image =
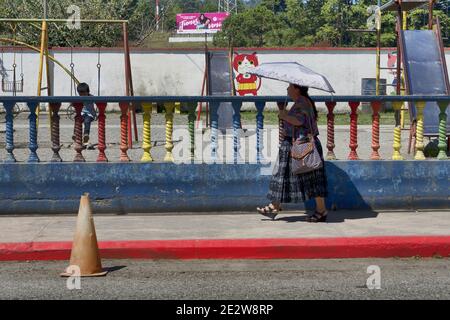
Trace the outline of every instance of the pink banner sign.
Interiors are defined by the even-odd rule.
[[[213,13],[185,13],[176,15],[177,33],[182,34],[192,34],[215,33],[221,30],[223,21],[230,15],[228,13],[218,12]]]

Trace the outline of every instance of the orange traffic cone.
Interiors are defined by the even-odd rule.
[[[63,276],[70,276],[75,275],[87,277],[104,276],[107,272],[102,269],[94,223],[92,215],[92,211],[89,198],[89,194],[85,193],[81,198],[80,203],[75,234],[72,248],[69,268],[67,268],[65,273],[61,274]],[[69,273],[68,269],[73,270],[73,266],[78,267],[80,271],[80,274]]]

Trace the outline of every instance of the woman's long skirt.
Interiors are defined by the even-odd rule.
[[[298,175],[292,174],[291,167],[291,157],[290,152],[292,143],[288,138],[281,143],[279,150],[279,154],[277,164],[274,169],[274,173],[271,179],[267,196],[267,198],[273,202],[277,202],[284,203],[305,201],[317,197],[327,197],[327,180],[324,166],[321,168],[313,171]],[[323,155],[323,150],[319,139],[316,136],[315,143],[318,151],[321,156],[322,162],[324,162]]]

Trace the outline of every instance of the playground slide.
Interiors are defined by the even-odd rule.
[[[232,85],[230,72],[229,57],[228,53],[224,52],[209,52],[208,65],[209,72],[208,85],[209,90],[208,94],[213,96],[226,95],[224,96],[232,95]],[[219,129],[222,131],[233,128],[233,111],[231,103],[221,103],[218,110],[219,118]]]
[[[401,32],[401,41],[403,56],[403,63],[405,74],[407,94],[420,95],[450,95],[450,89],[446,67],[445,55],[443,54],[442,41],[439,31],[427,30],[406,30]],[[440,110],[436,102],[428,102],[424,110],[424,136],[438,136],[439,115]],[[410,116],[411,120],[416,120],[416,109],[414,104],[410,104]],[[450,116],[447,119],[447,134],[450,134]],[[450,107],[447,107],[447,115],[450,115]]]

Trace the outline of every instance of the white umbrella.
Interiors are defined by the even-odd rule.
[[[270,63],[264,63],[255,68],[251,69],[247,72],[256,75],[260,77],[283,81],[289,83],[290,83],[334,93],[335,92],[328,80],[323,75],[319,74],[304,66],[296,62],[272,62]]]

